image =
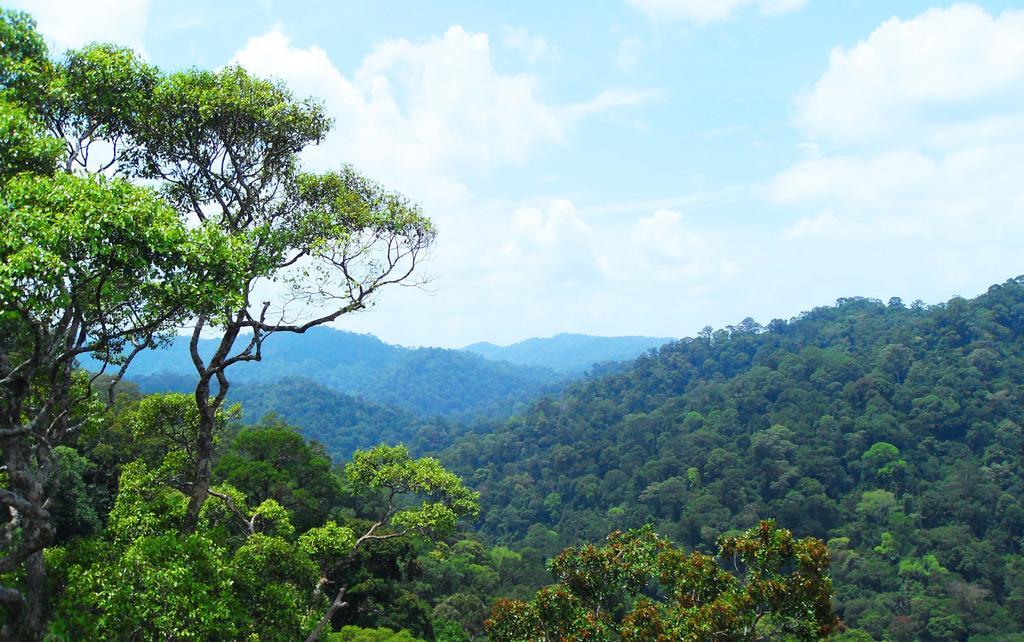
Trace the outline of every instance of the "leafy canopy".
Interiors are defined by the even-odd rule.
[[[603,547],[588,545],[563,551],[549,566],[559,583],[540,591],[531,601],[499,600],[487,625],[489,638],[497,642],[532,640],[621,640],[639,642],[776,639],[817,640],[835,630],[839,624],[831,606],[831,582],[827,574],[829,555],[824,543],[813,538],[795,539],[790,532],[766,521],[739,536],[719,538],[719,559],[698,552],[686,553],[655,534],[649,527],[624,533],[612,533]]]

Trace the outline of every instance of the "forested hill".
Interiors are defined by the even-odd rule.
[[[482,492],[482,530],[496,540],[541,550],[598,538],[613,529],[653,523],[656,530],[685,545],[709,549],[720,532],[753,526],[759,518],[772,517],[799,534],[826,538],[831,548],[838,609],[848,625],[880,640],[1007,640],[1024,633],[1024,277],[1017,277],[972,300],[958,298],[930,307],[852,297],[764,328],[751,321],[669,344],[618,374],[574,383],[558,398],[545,398],[489,435],[458,441],[442,458]]]
[[[314,381],[330,389],[420,416],[465,417],[479,415],[507,415],[524,403],[543,393],[556,390],[567,377],[549,369],[491,361],[463,351],[434,348],[413,349],[384,343],[375,337],[322,327],[312,329],[302,335],[282,334],[265,341],[262,362],[242,362],[233,366],[230,375],[233,393],[253,397],[242,388],[275,383],[285,379],[299,377]],[[179,337],[169,347],[139,354],[128,371],[128,379],[137,383],[143,392],[188,391],[195,387],[195,375],[186,337]],[[274,396],[286,405],[311,403],[306,397],[315,392],[294,386],[287,386]],[[214,340],[200,340],[200,353],[210,355],[215,347]],[[278,408],[285,415],[290,414],[283,408]],[[289,398],[284,392],[295,393]]]
[[[368,449],[381,443],[395,444],[408,443],[415,438],[427,450],[448,444],[449,423],[441,419],[426,420],[404,411],[362,400],[326,387],[311,380],[299,378],[287,378],[271,383],[247,383],[230,389],[229,401],[241,403],[244,423],[255,424],[270,413],[297,427],[305,437],[321,443],[336,462],[348,461],[356,449]]]
[[[649,350],[674,340],[670,338],[636,336],[604,337],[566,333],[562,333],[549,338],[532,338],[507,346],[500,346],[487,342],[475,343],[462,349],[492,360],[507,361],[516,364],[549,368],[556,371],[577,374],[582,373],[598,363],[629,361]]]

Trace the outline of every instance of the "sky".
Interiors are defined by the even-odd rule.
[[[957,295],[972,297],[1024,270],[1024,5],[1010,2],[944,3],[886,0],[574,0],[560,2],[356,1],[9,0],[4,4],[32,12],[54,52],[96,40],[125,43],[165,70],[240,64],[256,74],[284,80],[297,94],[320,97],[336,123],[326,142],[304,154],[306,166],[324,171],[346,163],[420,203],[440,231],[426,268],[430,287],[383,290],[373,309],[341,319],[337,326],[403,345],[461,346],[483,340],[501,344],[564,332],[604,335],[692,336],[705,326],[720,327],[751,317],[764,324],[851,296],[939,303]]]

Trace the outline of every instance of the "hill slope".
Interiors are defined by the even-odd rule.
[[[268,384],[295,377],[313,380],[333,390],[426,417],[432,416],[461,417],[477,415],[507,415],[519,405],[545,392],[556,390],[566,377],[549,369],[491,361],[467,352],[432,348],[413,349],[387,344],[374,337],[322,327],[313,329],[302,335],[280,334],[269,339],[263,347],[263,362],[242,362],[232,367],[229,373],[233,391],[256,384]],[[128,379],[137,383],[143,392],[191,390],[195,376],[186,338],[180,336],[167,348],[139,354],[128,372]],[[200,352],[205,355],[213,354],[215,340],[200,340]]]
[[[508,362],[521,365],[549,368],[558,372],[581,373],[600,363],[632,360],[647,351],[665,344],[674,339],[639,336],[603,337],[563,333],[550,338],[533,338],[507,346],[499,346],[485,341],[467,346],[463,350],[477,354],[491,360]]]
[[[686,545],[710,549],[717,533],[751,526],[760,518],[773,517],[799,534],[830,539],[838,607],[846,622],[878,639],[967,640],[1018,639],[1024,628],[1024,285],[1023,277],[995,286],[974,301],[957,298],[935,307],[853,298],[763,328],[749,323],[670,344],[620,373],[571,385],[560,398],[544,399],[491,434],[458,441],[442,458],[482,492],[482,530],[496,540],[539,549],[585,540],[595,541],[611,530],[653,522],[657,530]]]
[[[322,443],[335,461],[347,461],[356,449],[367,449],[382,443],[393,444],[409,444],[414,441],[422,448],[438,448],[448,444],[448,423],[440,420],[427,421],[407,412],[365,401],[336,391],[308,379],[287,378],[276,382],[263,384],[249,383],[230,389],[229,402],[241,402],[243,410],[243,422],[254,423],[268,413],[276,414],[288,423],[297,427],[303,435]]]

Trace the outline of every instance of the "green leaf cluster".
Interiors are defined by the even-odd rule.
[[[739,536],[721,538],[718,559],[698,552],[686,553],[655,534],[648,528],[611,534],[601,548],[591,545],[568,549],[553,560],[550,567],[558,583],[539,592],[531,601],[500,600],[495,604],[493,616],[487,623],[489,638],[496,641],[567,640],[691,641],[776,639],[817,640],[838,629],[838,620],[831,608],[831,583],[827,574],[829,554],[823,543],[810,537],[797,541],[791,533],[767,521]]]

